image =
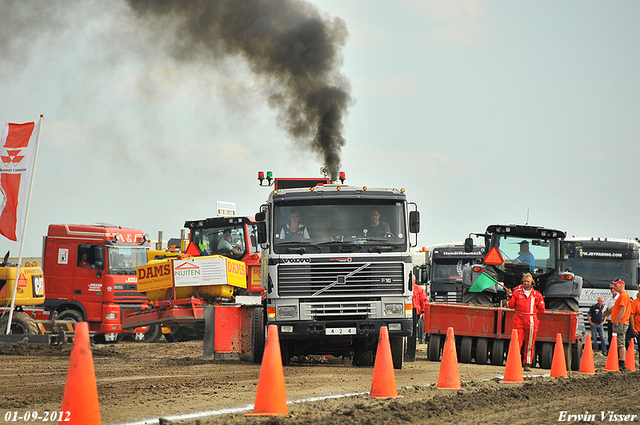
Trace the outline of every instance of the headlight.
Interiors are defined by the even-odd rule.
[[[385,304],[385,314],[388,316],[398,316],[403,314],[404,312],[404,305],[399,303],[395,303],[393,304]]]
[[[296,315],[296,308],[293,306],[282,306],[277,308],[277,314],[278,318],[282,319],[289,318],[294,318]]]
[[[109,313],[105,315],[105,319],[108,320],[116,320],[117,318],[117,314],[115,313]]]

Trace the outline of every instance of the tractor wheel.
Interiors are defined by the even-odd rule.
[[[478,338],[476,344],[475,357],[477,365],[478,364],[486,365],[488,360],[488,338]]]
[[[578,301],[573,298],[549,298],[545,300],[546,308],[550,310],[572,311],[576,312],[579,311],[579,306]]]
[[[18,335],[36,335],[40,333],[36,323],[30,316],[23,312],[14,311],[11,324],[11,334]],[[9,318],[9,314],[7,311],[0,319],[0,332],[5,335]]]

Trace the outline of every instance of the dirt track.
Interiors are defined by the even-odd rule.
[[[426,360],[426,346],[420,346],[417,360],[394,372],[402,398],[383,400],[374,399],[365,394],[350,397],[291,404],[288,409],[296,418],[245,418],[243,414],[211,416],[183,421],[159,419],[197,412],[247,406],[254,403],[260,366],[238,361],[206,361],[202,359],[202,340],[170,344],[121,343],[114,345],[95,345],[93,351],[101,414],[103,424],[117,424],[152,419],[149,423],[211,424],[226,423],[358,424],[407,423],[558,423],[564,412],[570,423],[581,423],[567,415],[594,414],[582,423],[611,422],[601,419],[601,411],[640,416],[640,372],[611,373],[602,371],[606,358],[596,353],[596,376],[569,372],[569,379],[536,377],[525,378],[525,384],[501,384],[497,382],[505,367],[459,364],[459,370],[465,392],[435,389],[440,364]],[[28,411],[55,411],[60,409],[71,347],[43,347],[18,345],[0,347],[0,423],[18,423],[5,421],[6,413],[17,411],[19,416]],[[290,401],[331,395],[369,392],[374,368],[356,368],[341,359],[330,359],[324,363],[318,361],[296,364],[284,368],[287,397]],[[547,370],[533,369],[531,375],[549,374]],[[630,422],[640,422],[637,416]]]

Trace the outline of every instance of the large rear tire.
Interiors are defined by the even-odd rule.
[[[11,323],[11,334],[18,335],[36,335],[40,333],[36,323],[30,316],[23,312],[14,311]],[[0,319],[0,333],[5,334],[9,320],[9,312],[6,312]]]
[[[576,312],[579,311],[579,304],[577,300],[573,298],[547,298],[545,300],[546,308],[550,310],[572,311]]]

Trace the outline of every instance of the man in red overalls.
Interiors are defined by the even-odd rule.
[[[539,323],[538,315],[544,313],[545,309],[544,299],[541,293],[533,288],[533,278],[530,272],[523,275],[522,284],[512,290],[507,288],[506,289],[509,307],[515,310],[513,322],[513,328],[518,331],[519,346],[522,347],[524,342],[524,371],[529,371],[533,361],[535,341]]]

